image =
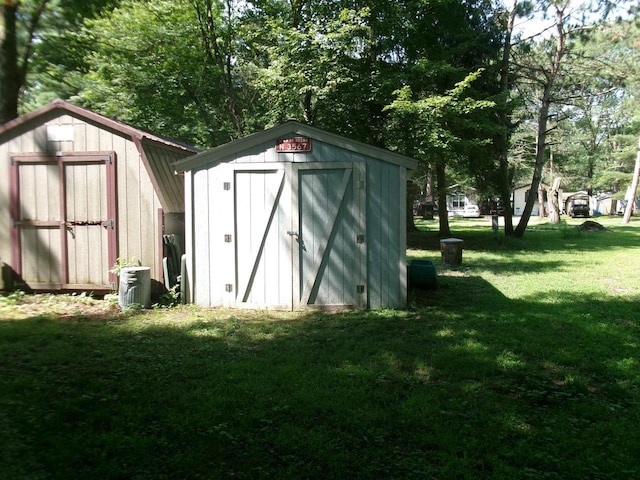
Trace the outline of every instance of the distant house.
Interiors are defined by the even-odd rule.
[[[152,287],[157,291],[162,283],[163,234],[184,233],[184,180],[175,174],[172,163],[198,152],[194,148],[146,132],[60,100],[56,100],[44,107],[0,126],[0,226],[0,257],[3,272],[1,288],[15,287],[43,291],[76,291],[107,292],[114,288],[115,276],[109,272],[117,258],[137,261],[151,268]]]
[[[611,215],[615,215],[620,212],[622,206],[622,202],[614,201],[612,193],[607,192],[603,192],[593,196],[591,206],[594,214]]]
[[[476,189],[469,187],[464,187],[458,184],[448,187],[447,200],[447,209],[449,215],[462,216],[465,206],[470,205],[475,205],[479,206],[479,201]]]
[[[525,205],[527,201],[528,197],[530,193],[530,185],[527,184],[514,188],[512,196],[513,202],[513,214],[519,216],[524,212]],[[539,204],[537,198],[537,192],[535,192],[536,197],[536,201],[532,210],[532,215],[538,215],[539,211]]]
[[[640,196],[633,197],[631,186],[630,185],[627,189],[625,196],[625,199],[622,206],[622,212],[620,213],[624,213],[624,209],[626,209],[626,205],[633,200],[634,204],[633,212],[636,213],[640,210]]]
[[[530,185],[526,184],[515,188],[512,193],[513,214],[517,216],[522,215],[530,192]],[[535,195],[535,202],[532,209],[531,215],[539,215],[540,211],[540,207],[538,197],[538,191],[532,193]],[[542,184],[540,188],[543,190],[543,198],[544,200],[543,205],[544,211],[548,211],[547,189],[550,188],[546,185]],[[559,205],[561,212],[563,209],[563,192],[561,188],[559,191]]]

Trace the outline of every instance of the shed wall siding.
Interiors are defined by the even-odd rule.
[[[10,170],[10,165],[7,159],[9,158],[8,151],[9,153],[10,143],[4,143],[0,145],[0,266],[4,263],[8,264],[11,258],[10,241],[11,220],[9,207],[10,203],[9,192]],[[0,285],[3,289],[5,285]]]
[[[130,140],[93,125],[84,123],[82,128],[86,134],[86,143],[81,150],[116,151],[117,199],[118,225],[118,257],[132,261],[135,260],[146,266],[152,266],[152,278],[159,279],[161,267],[158,263],[159,254],[157,237],[159,230],[157,210],[161,206],[152,184],[151,180],[141,161],[139,153],[134,143]]]
[[[0,176],[0,238],[1,242],[0,247],[0,258],[3,263],[11,264],[11,243],[10,239],[12,226],[11,222],[10,205],[10,171],[11,165],[10,156],[12,153],[29,152],[46,152],[47,143],[46,140],[46,127],[42,126],[36,129],[17,136],[0,145],[0,166],[2,174]],[[48,234],[45,238],[40,238],[47,246],[51,240],[56,241]]]
[[[185,289],[184,294],[185,301],[189,301],[195,303],[194,292],[194,255],[195,237],[194,214],[194,201],[193,197],[194,193],[193,172],[185,171],[183,177],[184,181],[185,203],[185,214],[184,218],[185,232],[184,244],[185,246],[185,262],[186,272],[184,273],[186,277],[183,284]]]
[[[184,183],[181,176],[176,175],[173,169],[172,164],[185,156],[183,153],[164,147],[152,146],[145,142],[145,149],[150,166],[154,171],[155,180],[154,191],[159,193],[163,192],[164,197],[165,213],[184,213]]]
[[[211,258],[209,245],[211,234],[211,229],[215,227],[209,220],[209,170],[201,170],[192,175],[193,188],[192,213],[193,236],[192,241],[193,262],[190,278],[194,303],[202,305],[221,305],[211,301],[210,276],[210,270],[215,267],[215,261]],[[219,208],[225,208],[222,204]]]
[[[11,153],[66,153],[96,151],[116,151],[118,231],[118,257],[139,260],[142,264],[152,267],[152,277],[159,280],[161,276],[161,267],[158,260],[161,256],[160,247],[157,238],[159,229],[157,212],[161,205],[150,178],[141,161],[137,148],[131,140],[68,115],[63,115],[25,132],[0,145],[0,171],[4,172],[0,177],[0,257],[6,264],[11,257],[10,234],[11,224],[9,208],[9,174]],[[74,134],[74,141],[47,141],[47,126],[72,126]],[[37,198],[45,198],[39,194]]]
[[[403,266],[406,255],[406,238],[404,234],[405,208],[402,194],[404,187],[401,183],[402,176],[400,167],[376,160],[368,161],[367,172],[368,191],[367,200],[368,266],[369,303],[372,309],[384,306],[397,307],[404,306],[406,294],[403,290]]]

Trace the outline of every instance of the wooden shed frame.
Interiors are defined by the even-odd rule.
[[[86,291],[104,293],[115,289],[116,276],[109,272],[118,258],[151,266],[152,289],[161,291],[163,278],[163,233],[184,233],[184,181],[175,175],[172,163],[200,152],[192,147],[157,136],[57,99],[46,106],[0,126],[0,181],[0,258],[3,269],[1,289],[24,288],[36,291]]]
[[[294,121],[283,124],[209,150],[175,163],[176,171],[185,174],[185,227],[187,282],[187,300],[201,305],[240,308],[297,309],[405,307],[407,298],[406,246],[406,190],[407,172],[416,168],[417,160]]]

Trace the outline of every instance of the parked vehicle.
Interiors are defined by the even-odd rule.
[[[477,205],[469,205],[471,204],[464,206],[463,215],[462,213],[463,218],[478,218],[482,216],[480,209]]]
[[[495,215],[504,216],[504,208],[501,203],[500,199],[489,199],[482,202],[480,206],[480,210],[482,215]]]
[[[568,214],[573,218],[578,217],[590,217],[589,201],[587,196],[574,198],[570,202]]]

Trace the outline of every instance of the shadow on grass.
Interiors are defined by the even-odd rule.
[[[542,304],[534,298],[513,302],[477,276],[454,281],[456,291],[414,292],[410,312],[388,310],[331,314],[289,314],[184,308],[115,316],[110,320],[38,318],[0,322],[0,477],[18,479],[298,478],[417,478],[601,478],[628,479],[640,475],[637,459],[640,435],[634,426],[640,422],[639,305],[608,298],[579,298],[569,292],[558,292],[553,301]]]

